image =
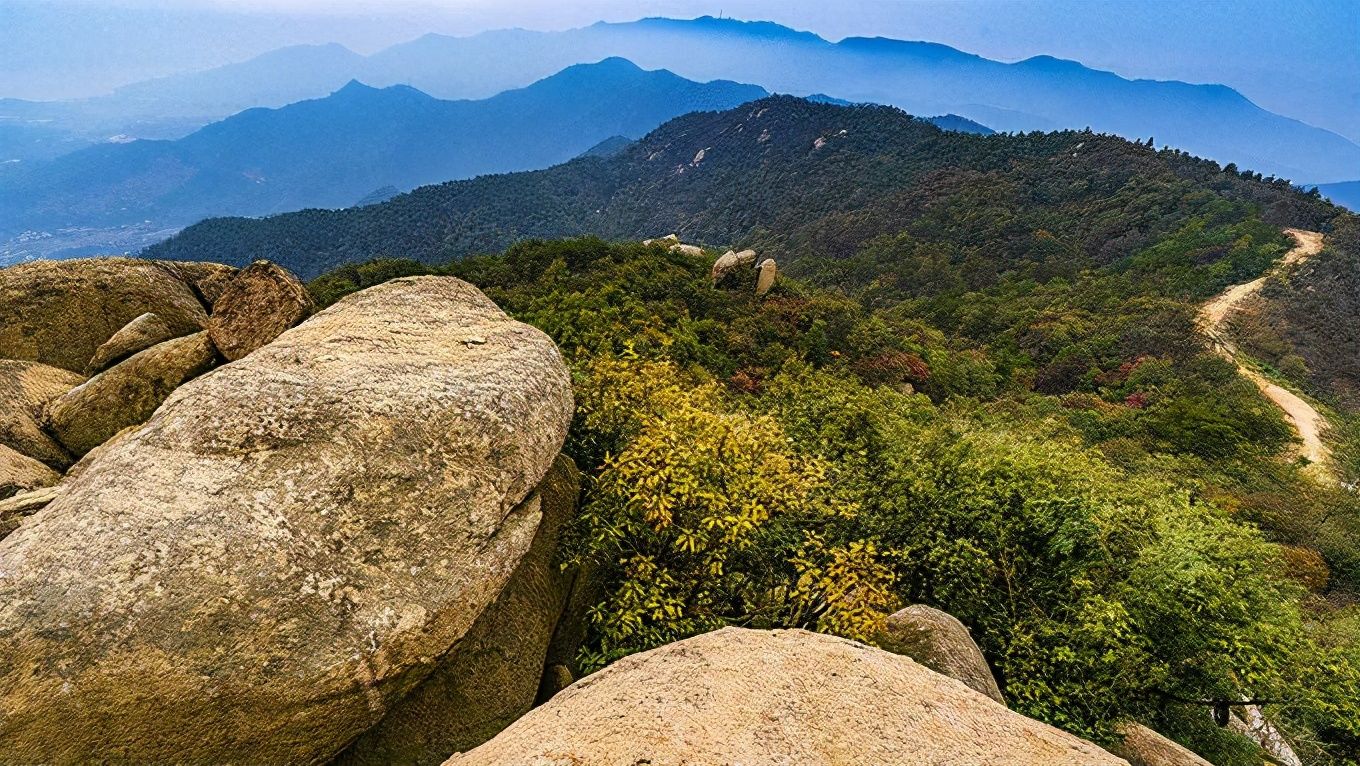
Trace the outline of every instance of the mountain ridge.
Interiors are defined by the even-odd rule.
[[[777,257],[811,251],[848,254],[875,234],[893,231],[937,205],[936,196],[1006,194],[1017,209],[1075,194],[1060,184],[1119,188],[1136,180],[1132,167],[1160,178],[1160,184],[1209,184],[1268,207],[1333,209],[1315,198],[1293,193],[1283,181],[1269,183],[1222,169],[1215,163],[1105,135],[1082,132],[987,136],[948,132],[889,106],[820,104],[789,96],[773,96],[724,112],[697,113],[676,118],[609,158],[580,158],[545,170],[492,176],[425,187],[383,205],[348,211],[311,211],[257,220],[221,219],[203,222],[144,252],[147,257],[238,262],[264,254],[309,277],[348,262],[394,253],[432,263],[503,249],[519,240],[596,234],[606,238],[639,239],[677,231],[687,241],[726,247],[760,245]],[[1120,251],[1138,239],[1121,227],[1092,239]],[[1072,165],[1066,176],[1052,169]],[[1319,225],[1314,216],[1299,223]]]
[[[311,207],[347,207],[382,186],[403,189],[484,174],[546,167],[572,158],[611,136],[639,137],[669,118],[689,111],[728,108],[767,94],[761,87],[726,81],[698,83],[661,70],[646,71],[625,60],[616,58],[573,66],[529,86],[482,100],[442,101],[406,84],[376,88],[353,79],[325,98],[307,100],[276,109],[254,108],[207,126],[182,139],[99,145],[49,162],[11,170],[0,190],[0,235],[72,227],[119,226],[144,221],[179,227],[211,215],[259,215]]]
[[[478,98],[525,85],[580,61],[621,55],[647,68],[666,69],[693,80],[732,79],[799,96],[824,91],[847,99],[895,105],[915,114],[958,114],[1002,131],[1092,128],[1142,140],[1150,136],[1191,153],[1301,182],[1324,183],[1360,178],[1360,146],[1337,134],[1265,110],[1229,86],[1127,77],[1044,54],[1010,63],[989,59],[938,43],[852,36],[836,42],[774,23],[702,17],[688,20],[652,17],[632,22],[606,22],[559,32],[496,30],[465,37],[426,35],[353,61],[336,52],[294,51],[321,59],[328,55],[351,62],[349,71],[332,73],[332,88],[355,77],[379,86],[407,82],[439,98]],[[264,57],[199,75],[202,82],[198,96],[176,89],[164,108],[220,109],[224,87],[214,79],[228,71],[247,81],[274,71]],[[236,109],[298,100],[264,88]],[[292,70],[326,73],[327,63],[293,65]],[[154,88],[142,91],[154,102]]]

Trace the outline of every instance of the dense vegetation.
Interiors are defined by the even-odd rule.
[[[1289,184],[1142,144],[1084,132],[983,137],[943,133],[890,110],[772,99],[745,110],[680,118],[609,160],[587,159],[547,171],[434,187],[361,211],[203,223],[154,254],[209,258],[296,253],[307,268],[390,252],[417,258],[344,265],[311,283],[320,303],[399,275],[438,272],[471,280],[512,314],[552,334],[574,366],[579,411],[567,448],[590,477],[567,554],[604,584],[582,660],[588,667],[717,625],[802,626],[875,642],[884,615],[914,601],[942,607],[970,625],[1016,709],[1103,742],[1121,719],[1139,718],[1222,764],[1259,764],[1262,756],[1187,700],[1269,698],[1269,714],[1313,763],[1360,763],[1360,502],[1352,491],[1318,483],[1294,458],[1292,430],[1250,382],[1206,348],[1193,323],[1198,303],[1227,286],[1259,275],[1291,246],[1282,224],[1330,231],[1333,252],[1316,263],[1352,291],[1346,258],[1356,219]],[[499,255],[465,256],[528,236],[594,231],[619,238],[675,230],[698,241],[753,246],[780,259],[786,275],[766,299],[754,299],[749,272],[709,284],[711,258],[595,239],[520,242]]]
[[[1244,740],[1214,727],[1205,708],[1175,701],[1252,696],[1286,701],[1269,710],[1313,760],[1344,764],[1360,754],[1360,511],[1353,495],[1316,485],[1286,457],[1291,433],[1273,409],[1193,334],[1192,303],[1219,283],[1262,266],[1288,245],[1246,205],[1185,221],[1173,235],[1113,263],[1070,277],[1004,278],[963,293],[888,290],[878,282],[837,290],[787,278],[764,301],[753,298],[746,274],[709,286],[710,259],[592,239],[521,243],[502,255],[475,257],[437,268],[406,260],[346,266],[311,283],[320,303],[392,277],[435,271],[470,280],[513,314],[544,329],[562,346],[575,370],[579,411],[567,449],[591,477],[567,557],[592,568],[605,585],[582,660],[587,667],[720,625],[801,626],[874,642],[885,614],[919,601],[949,610],[972,627],[1015,709],[1100,741],[1108,741],[1118,720],[1138,717],[1223,764],[1261,763]],[[884,243],[871,243],[850,261],[877,259]]]
[[[1265,179],[1180,153],[1085,131],[984,136],[945,131],[889,107],[820,104],[776,96],[725,112],[696,113],[677,118],[614,156],[582,158],[547,170],[486,177],[418,189],[382,204],[347,210],[312,210],[261,219],[228,218],[204,221],[146,252],[151,257],[241,264],[265,256],[309,278],[346,263],[396,256],[438,265],[474,253],[501,251],[518,240],[591,234],[613,239],[637,239],[677,232],[688,241],[726,246],[757,245],[796,268],[805,259],[849,258],[876,236],[909,237],[898,245],[945,240],[957,246],[942,267],[972,290],[1011,270],[1037,278],[1068,277],[1085,268],[1119,261],[1178,230],[1193,215],[1211,222],[1242,219],[1244,209],[1259,209],[1263,221],[1315,228],[1337,211],[1319,198],[1296,194],[1284,180]],[[880,276],[872,263],[844,265],[847,281]],[[881,275],[898,280],[930,277],[930,271]],[[934,285],[899,284],[902,288],[935,291]]]

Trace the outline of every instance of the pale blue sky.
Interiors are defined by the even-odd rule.
[[[570,28],[603,19],[621,21],[652,15],[691,17],[707,14],[776,21],[835,40],[852,34],[936,41],[1003,61],[1048,53],[1129,76],[1226,83],[1269,109],[1358,138],[1360,131],[1360,0],[851,0],[811,2],[796,0],[581,0],[448,0],[367,2],[343,0],[0,0],[0,96],[41,97],[88,95],[137,79],[239,60],[288,43],[338,41],[364,53],[431,31],[460,34],[510,26],[538,29]]]

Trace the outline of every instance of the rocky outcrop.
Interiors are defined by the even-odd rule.
[[[85,376],[92,376],[137,353],[177,337],[176,333],[156,314],[148,312],[138,316],[118,331],[98,348],[84,370]]]
[[[306,318],[313,309],[313,302],[305,286],[287,270],[267,261],[257,261],[235,275],[212,306],[212,315],[208,322],[209,337],[225,359],[235,361],[270,342],[286,330]]]
[[[470,631],[420,686],[392,707],[382,721],[353,744],[334,766],[417,764],[440,764],[453,754],[481,745],[532,708],[544,672],[549,643],[568,596],[571,580],[556,563],[558,534],[574,513],[579,489],[579,474],[569,458],[561,456],[539,489],[541,519],[533,542],[496,602],[486,609]]]
[[[42,410],[49,402],[83,383],[85,379],[75,373],[36,362],[13,360],[0,360],[0,445],[59,470],[71,464],[71,456],[41,428]]]
[[[1005,700],[985,659],[966,626],[951,614],[923,605],[912,605],[887,617],[882,644],[884,649],[910,657],[934,671],[958,680],[973,689],[1004,705]]]
[[[1123,738],[1123,742],[1109,749],[1114,753],[1127,760],[1131,766],[1212,766],[1212,764],[1184,747],[1147,727],[1136,723],[1128,723],[1120,726],[1119,733]]]
[[[531,495],[558,454],[573,412],[568,375],[556,347],[543,333],[510,319],[476,289],[453,278],[405,278],[351,295],[238,362],[223,366],[177,389],[145,425],[125,435],[63,484],[63,494],[0,543],[0,763],[313,763],[327,760],[385,716],[469,630],[510,579],[539,527],[539,501]]]
[[[739,763],[749,766],[784,764],[903,764],[1094,766],[1124,764],[1123,760],[1064,732],[1012,712],[959,683],[903,657],[843,639],[800,631],[761,631],[727,628],[628,657],[572,685],[482,746],[447,761],[452,766],[519,764],[624,764]]]
[[[61,476],[46,465],[6,446],[0,444],[0,500],[9,498],[19,493],[53,485],[59,481]]]
[[[716,260],[711,270],[711,280],[716,285],[725,275],[754,266],[757,255],[755,251],[750,249],[737,252],[730,250]]]
[[[761,297],[767,294],[774,286],[776,282],[778,269],[774,259],[766,259],[757,267],[758,271],[757,282],[755,293],[756,297]]]
[[[50,402],[45,410],[48,429],[73,456],[82,456],[125,428],[144,422],[181,385],[211,369],[217,361],[216,352],[205,331],[164,342],[136,354]]]
[[[0,269],[0,358],[37,361],[78,373],[83,371],[99,347],[129,322],[148,311],[157,314],[178,337],[202,330],[208,317],[193,284],[185,280],[189,264],[173,265],[127,257],[63,261],[36,261]]]

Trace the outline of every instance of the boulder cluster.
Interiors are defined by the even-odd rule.
[[[0,273],[0,587],[0,763],[365,764],[924,764],[1125,764],[1124,759],[1009,709],[985,659],[962,622],[919,605],[891,616],[879,643],[890,651],[803,631],[719,630],[636,655],[580,679],[575,662],[600,585],[589,572],[562,566],[558,539],[576,511],[581,478],[562,450],[574,408],[567,366],[547,335],[510,318],[473,286],[449,277],[401,278],[355,294],[315,314],[305,288],[289,273],[262,261],[245,268],[111,259],[23,265]],[[1125,756],[1134,764],[1201,763],[1149,729],[1129,728]]]
[[[482,742],[530,708],[541,691],[548,656],[575,656],[572,633],[557,630],[575,580],[556,563],[557,535],[574,511],[579,484],[575,468],[559,454],[573,410],[569,376],[556,346],[543,333],[509,318],[476,289],[454,278],[400,279],[354,295],[314,315],[304,285],[271,263],[240,269],[119,259],[30,264],[0,271],[0,374],[5,377],[0,413],[6,494],[0,516],[0,763],[436,763]]]

